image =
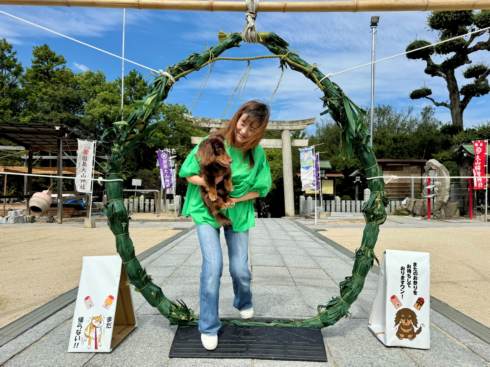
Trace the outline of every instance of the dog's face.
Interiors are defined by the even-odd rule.
[[[404,308],[399,310],[396,314],[395,321],[395,325],[396,325],[400,324],[402,327],[407,328],[413,326],[417,327],[418,324],[417,317],[414,311],[407,308]]]
[[[224,139],[221,135],[213,135],[204,141],[203,141],[200,147],[199,152],[201,160],[201,165],[206,166],[211,165],[209,164],[217,163],[224,168],[229,168],[232,162],[231,157],[227,153],[225,148]]]

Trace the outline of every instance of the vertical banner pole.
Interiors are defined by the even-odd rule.
[[[92,174],[91,187],[89,197],[89,222],[92,223],[91,220],[92,209],[93,193],[94,179],[93,181],[95,168],[96,156],[96,141],[93,142],[94,146],[93,156],[92,169]]]
[[[315,207],[315,225],[317,225],[318,219],[318,206],[317,202],[318,188],[319,164],[319,153],[314,153],[315,160],[314,161],[314,177],[315,197],[314,205]]]
[[[468,180],[469,202],[469,219],[472,220],[473,216],[473,183],[472,179],[470,179]]]
[[[427,177],[427,204],[428,214],[427,212],[428,217],[427,218],[429,222],[431,218],[431,196],[430,198],[431,193],[430,186],[431,182],[431,178],[429,177]]]

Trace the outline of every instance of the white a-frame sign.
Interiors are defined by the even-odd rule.
[[[83,262],[76,304],[69,341],[68,352],[109,352],[123,340],[136,326],[134,310],[126,272],[119,256],[92,256],[83,258]]]

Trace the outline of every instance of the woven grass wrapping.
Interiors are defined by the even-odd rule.
[[[117,121],[104,138],[112,142],[112,150],[107,174],[109,179],[123,178],[122,163],[132,157],[135,151],[156,125],[149,125],[149,119],[160,103],[164,101],[175,81],[216,61],[217,57],[228,49],[239,46],[242,41],[241,33],[224,34],[219,33],[219,44],[201,53],[196,53],[179,63],[170,67],[163,73],[155,78],[150,92],[126,121]],[[381,172],[372,149],[368,143],[369,137],[368,129],[365,123],[365,112],[349,99],[338,85],[329,80],[316,66],[308,63],[297,54],[288,49],[288,43],[274,33],[259,33],[260,43],[273,54],[279,56],[280,66],[300,72],[319,87],[324,94],[323,99],[325,109],[342,128],[342,143],[346,155],[354,155],[359,159],[367,177],[381,176]],[[318,315],[304,320],[278,320],[270,322],[264,322],[240,320],[223,320],[223,322],[243,326],[303,327],[320,328],[335,324],[340,319],[348,315],[349,308],[363,289],[365,279],[375,260],[374,249],[379,232],[379,227],[386,219],[385,207],[387,203],[384,192],[384,184],[382,179],[372,179],[367,183],[372,195],[362,208],[366,222],[360,248],[356,251],[352,274],[339,283],[340,294],[324,304],[318,306]],[[197,325],[198,317],[182,300],[172,301],[167,298],[160,287],[154,284],[135,256],[133,244],[129,235],[129,223],[128,214],[123,204],[122,181],[113,181],[106,184],[109,201],[106,208],[110,229],[115,234],[117,250],[123,261],[131,283],[141,292],[145,299],[173,324],[186,325]]]

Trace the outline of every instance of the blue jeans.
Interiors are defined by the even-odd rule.
[[[197,233],[203,258],[200,279],[200,307],[199,330],[202,334],[216,335],[221,326],[219,315],[219,299],[220,279],[222,274],[223,262],[220,240],[220,228],[217,229],[208,224],[199,224],[197,227]],[[229,258],[229,270],[232,278],[234,294],[235,296],[233,306],[239,310],[247,309],[252,307],[252,296],[250,287],[251,279],[251,274],[248,265],[248,231],[244,232],[235,232],[230,228],[224,230]]]

